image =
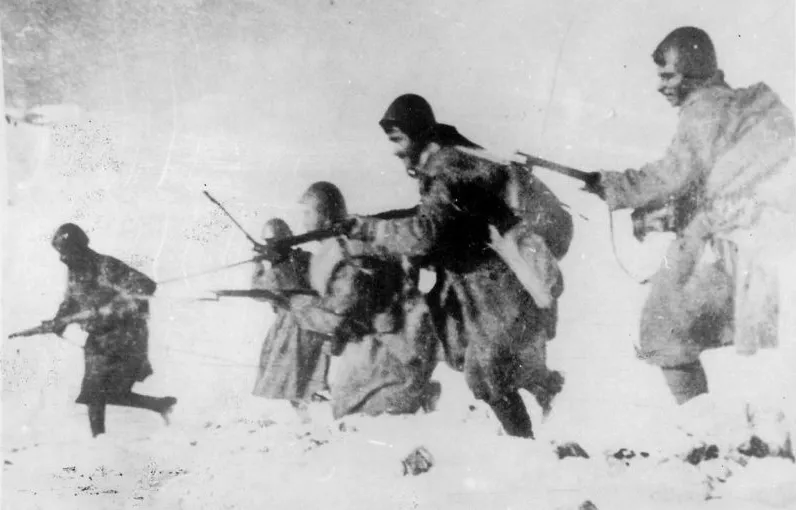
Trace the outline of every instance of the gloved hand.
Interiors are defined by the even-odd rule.
[[[42,321],[41,325],[52,332],[58,336],[62,336],[66,329],[66,326],[62,325],[59,327],[55,326],[57,319],[58,318],[54,318],[54,319]]]
[[[338,235],[348,237],[349,239],[362,240],[367,240],[367,223],[364,218],[360,216],[353,215],[335,224],[331,227]]]
[[[590,193],[594,194],[598,196],[602,199],[605,199],[605,190],[603,186],[602,177],[602,172],[589,172],[585,181],[584,186],[581,190]]]

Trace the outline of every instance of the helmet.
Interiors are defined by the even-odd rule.
[[[87,248],[89,244],[89,239],[86,233],[78,226],[72,223],[67,223],[60,226],[53,235],[52,242],[53,247],[60,252],[66,248],[72,249],[77,248]]]
[[[290,228],[284,220],[280,218],[271,218],[264,225],[260,236],[265,240],[270,238],[275,240],[287,238],[292,236],[292,232]]]
[[[326,181],[320,181],[312,184],[303,195],[303,197],[313,196],[316,199],[322,216],[332,223],[344,220],[348,215],[345,200],[339,188],[335,185]]]
[[[430,104],[421,96],[414,94],[404,94],[395,99],[390,105],[379,123],[385,133],[389,128],[394,126],[399,128],[411,138],[416,139],[425,135],[432,133],[436,125],[436,120]]]
[[[704,30],[694,27],[687,26],[677,28],[667,35],[657,47],[652,56],[655,63],[663,67],[666,63],[665,53],[671,49],[675,49],[678,53],[677,70],[687,78],[700,79],[706,79],[711,77],[718,71],[717,59],[714,46],[709,36]]]

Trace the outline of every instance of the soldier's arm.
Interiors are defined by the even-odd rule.
[[[358,223],[350,234],[351,238],[363,240],[394,254],[409,256],[421,256],[426,255],[433,249],[447,222],[459,213],[450,197],[448,187],[440,180],[435,180],[429,191],[422,199],[414,214],[405,218],[385,219],[370,217],[359,218]]]
[[[67,287],[65,291],[63,300],[60,304],[52,321],[56,321],[62,318],[76,313],[80,311],[81,306],[75,295],[75,286],[71,272],[67,282]],[[54,329],[53,332],[61,337],[68,326],[64,325]]]
[[[80,305],[68,289],[65,297],[58,309],[52,321],[56,321],[62,318],[80,311]],[[62,336],[68,325],[63,325],[53,329],[53,333],[59,336]]]
[[[104,316],[119,316],[134,315],[147,312],[148,306],[147,297],[153,295],[157,287],[156,283],[149,277],[120,261],[108,258],[100,270],[104,275],[105,282],[110,285],[115,294],[110,303],[100,307],[100,314]]]
[[[291,297],[291,313],[295,318],[302,329],[328,335],[332,335],[339,329],[358,300],[358,291],[356,283],[358,269],[345,263],[335,272],[327,296],[315,296],[299,295]]]
[[[600,182],[606,202],[611,210],[642,207],[651,204],[660,204],[672,201],[709,171],[715,158],[714,149],[717,138],[721,136],[722,127],[726,124],[724,111],[716,105],[709,103],[703,104],[697,103],[683,110],[676,134],[663,157],[636,170],[632,169],[621,172],[602,172]]]

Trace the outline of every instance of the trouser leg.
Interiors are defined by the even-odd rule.
[[[512,389],[511,384],[513,375],[511,364],[508,359],[495,356],[494,347],[490,348],[477,349],[471,345],[468,351],[468,357],[465,361],[465,379],[475,398],[482,400],[488,403],[508,435],[512,436],[533,438],[532,422],[524,403],[517,389]]]
[[[101,434],[105,434],[105,415],[106,403],[102,400],[98,400],[88,404],[88,414],[90,426],[93,437],[96,437]]]
[[[122,394],[112,395],[107,397],[107,403],[112,405],[150,410],[161,414],[177,402],[174,397],[166,397],[162,398],[149,396],[131,392]]]

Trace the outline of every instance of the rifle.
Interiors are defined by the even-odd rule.
[[[43,321],[40,325],[10,334],[8,338],[26,337],[52,333],[73,323],[85,322],[95,317],[96,311],[92,309],[88,309],[77,313],[65,316],[48,321]]]
[[[272,262],[282,259],[285,255],[292,247],[310,242],[323,240],[339,236],[345,229],[337,226],[330,228],[315,230],[304,234],[275,239],[268,239],[263,243],[259,242],[253,238],[225,208],[222,204],[206,191],[203,191],[206,197],[219,207],[247,238],[253,245],[255,250],[259,255],[249,260],[252,262],[258,262],[264,260]]]
[[[525,164],[528,166],[539,166],[567,176],[588,184],[593,178],[591,172],[587,172],[563,165],[541,158],[520,151],[516,151],[516,154],[526,158]]]
[[[312,290],[296,289],[282,290],[279,293],[265,289],[224,289],[222,290],[213,290],[214,297],[210,298],[200,298],[200,301],[218,301],[223,297],[241,297],[266,300],[277,306],[285,309],[289,309],[289,297],[295,295],[316,295]]]

